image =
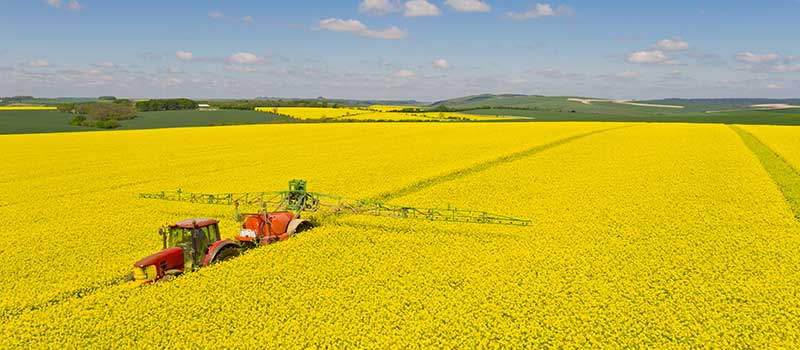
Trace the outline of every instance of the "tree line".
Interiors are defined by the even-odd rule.
[[[177,99],[156,99],[136,102],[135,107],[139,112],[158,111],[188,110],[196,109],[199,105],[196,101],[184,98],[179,98]]]

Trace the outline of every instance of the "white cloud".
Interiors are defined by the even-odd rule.
[[[416,17],[433,16],[437,16],[441,15],[441,10],[435,5],[431,3],[426,0],[413,0],[405,2],[405,10],[404,17]]]
[[[26,64],[30,67],[37,68],[43,68],[48,67],[50,66],[49,62],[48,62],[44,60],[34,60],[29,62]]]
[[[373,16],[384,16],[388,14],[397,10],[397,5],[391,0],[362,0],[359,5],[358,9],[361,13]]]
[[[243,22],[246,23],[254,23],[254,18],[251,16],[244,16],[242,19]]]
[[[778,54],[774,53],[761,54],[757,54],[750,52],[743,52],[736,55],[735,59],[741,62],[758,64],[772,62],[777,60],[781,57]]]
[[[357,20],[346,20],[334,18],[324,20],[320,21],[319,26],[320,29],[337,32],[345,32],[357,35],[371,38],[391,40],[403,39],[408,36],[408,32],[395,26],[380,30],[374,30],[370,29],[363,23]]]
[[[218,11],[213,11],[209,13],[209,17],[213,19],[222,19],[225,17],[224,14]]]
[[[446,0],[445,4],[449,6],[453,9],[460,12],[491,12],[491,6],[481,0]]]
[[[768,89],[782,89],[783,87],[782,85],[778,84],[769,84],[765,87]]]
[[[393,75],[394,77],[401,78],[411,78],[416,77],[416,73],[414,71],[406,69],[396,71]]]
[[[533,8],[526,12],[521,13],[511,12],[506,13],[506,17],[516,20],[522,21],[532,19],[537,19],[547,17],[570,16],[574,14],[574,10],[570,7],[565,5],[558,5],[555,9],[549,4],[544,4],[538,3]]]
[[[46,0],[45,3],[51,6],[56,8],[60,8],[62,5],[62,0]]]
[[[661,64],[663,65],[674,64],[678,63],[675,61],[670,59],[663,51],[659,50],[653,50],[651,51],[640,51],[632,53],[628,56],[627,61],[631,63],[644,64]]]
[[[245,52],[240,52],[232,55],[228,58],[228,62],[235,64],[244,65],[250,65],[267,64],[268,62],[265,58],[257,55],[253,53]]]
[[[79,10],[80,10],[84,7],[76,0],[70,0],[67,5],[67,9],[76,11]]]
[[[671,51],[681,51],[689,49],[689,44],[685,41],[680,38],[675,38],[671,39],[665,39],[661,40],[656,43],[655,47],[662,50]]]
[[[185,61],[193,60],[194,58],[194,56],[192,52],[182,51],[177,51],[175,55],[177,59]]]
[[[434,60],[432,63],[433,67],[439,69],[449,69],[450,67],[450,65],[448,61],[442,58],[441,58]]]

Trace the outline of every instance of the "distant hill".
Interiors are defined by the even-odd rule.
[[[496,109],[524,109],[541,112],[574,113],[601,115],[628,116],[664,116],[712,112],[754,110],[753,105],[800,105],[800,99],[771,99],[749,98],[737,99],[733,98],[717,99],[669,99],[634,101],[611,100],[600,98],[565,96],[551,96],[504,94],[500,95],[488,94],[483,94],[440,101],[430,104],[430,108],[445,106],[449,108],[463,110]]]

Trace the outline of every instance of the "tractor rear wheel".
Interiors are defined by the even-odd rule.
[[[313,224],[311,222],[307,221],[302,221],[304,222],[300,223],[293,233],[293,234],[297,234],[311,229],[313,228]]]
[[[229,247],[231,248],[226,248],[219,252],[217,254],[212,263],[212,264],[228,260],[233,258],[239,256],[239,250],[233,247]]]

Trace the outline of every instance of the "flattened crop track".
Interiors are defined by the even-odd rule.
[[[479,163],[472,166],[437,176],[415,182],[398,190],[381,194],[370,199],[380,202],[385,202],[418,192],[436,185],[451,181],[507,163],[523,159],[546,151],[587,137],[615,130],[632,127],[632,125],[597,130],[580,134],[557,140],[546,144],[540,145],[521,151]]]

